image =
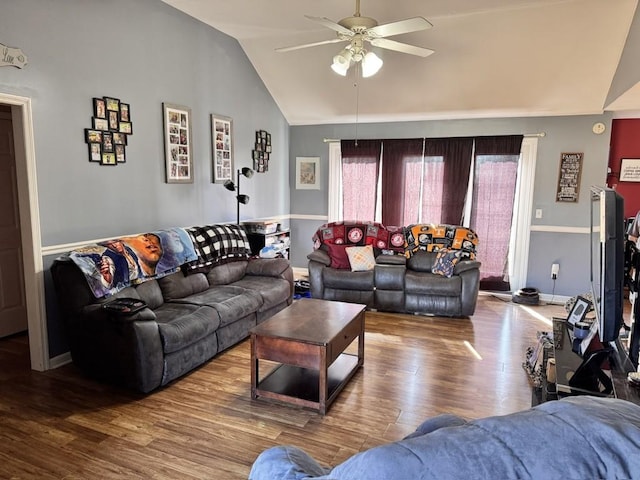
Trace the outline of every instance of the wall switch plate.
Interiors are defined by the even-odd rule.
[[[541,219],[542,217],[542,209],[536,209],[535,212],[535,218],[537,219]]]

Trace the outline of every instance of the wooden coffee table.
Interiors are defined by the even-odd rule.
[[[324,415],[332,402],[364,361],[364,327],[365,305],[312,299],[300,299],[268,320],[251,329],[251,398],[265,397],[315,409]],[[259,360],[267,360],[280,363],[261,380],[259,376]],[[350,354],[344,351],[357,337],[358,341],[358,355]]]

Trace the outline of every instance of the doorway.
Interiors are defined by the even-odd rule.
[[[11,109],[8,105],[0,105],[0,338],[27,331],[27,313],[24,288],[24,278],[21,241],[21,236],[14,148],[13,127]]]
[[[31,98],[0,93],[0,107],[5,114],[9,112],[13,138],[11,150],[14,158],[15,184],[16,190],[12,193],[17,210],[14,214],[19,226],[19,247],[21,255],[17,258],[22,267],[22,293],[26,312],[31,368],[40,371],[47,370],[50,366],[46,325],[46,312],[44,298],[44,278],[37,190],[36,168]]]

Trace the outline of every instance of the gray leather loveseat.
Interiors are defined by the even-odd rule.
[[[201,255],[195,262],[187,262],[171,273],[145,278],[127,285],[110,295],[97,298],[81,268],[73,261],[73,255],[65,255],[54,262],[51,270],[58,299],[59,308],[66,330],[73,362],[89,376],[146,393],[171,382],[247,337],[250,329],[291,304],[294,290],[293,273],[288,261],[281,258],[269,259],[249,258],[248,242],[241,227],[230,226],[197,227],[211,233],[201,244],[217,245],[214,253],[203,259]],[[147,306],[132,314],[117,313],[102,307],[120,298],[141,299]],[[165,255],[170,253],[170,236],[158,232]],[[101,251],[93,246],[81,251],[85,260],[88,252]],[[137,252],[136,260],[142,258],[143,252]],[[216,230],[225,234],[217,237]]]
[[[365,304],[370,308],[383,311],[428,314],[456,317],[471,316],[475,310],[479,288],[480,262],[474,260],[477,237],[473,231],[464,227],[444,225],[412,225],[405,227],[386,227],[377,223],[336,222],[324,225],[314,234],[314,251],[307,256],[311,297],[316,298]],[[373,248],[376,263],[369,269],[354,271],[338,259],[340,248],[365,244]],[[449,257],[448,270],[438,267]],[[361,229],[362,235],[352,232]]]

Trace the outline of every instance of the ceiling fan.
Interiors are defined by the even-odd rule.
[[[431,23],[422,17],[416,17],[380,25],[374,18],[360,16],[360,0],[356,0],[356,9],[353,16],[344,18],[337,23],[323,17],[304,16],[305,17],[330,29],[337,33],[337,38],[323,41],[275,49],[279,52],[284,52],[333,43],[348,41],[348,45],[338,54],[333,59],[332,69],[344,77],[352,63],[362,62],[362,72],[364,78],[374,75],[382,67],[382,60],[373,52],[365,50],[365,41],[377,47],[422,57],[426,57],[434,53],[433,50],[391,40],[386,38],[392,36],[428,29],[432,27]]]

